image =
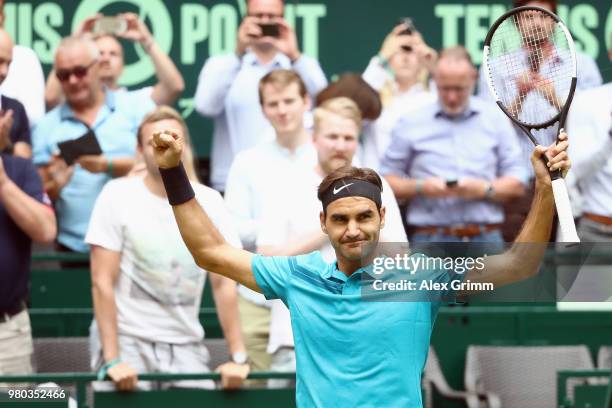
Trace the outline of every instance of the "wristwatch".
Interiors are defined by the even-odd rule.
[[[248,360],[248,355],[244,352],[236,352],[231,354],[231,361],[237,364],[244,365],[242,364],[247,364]]]
[[[424,180],[422,179],[417,179],[415,185],[415,191],[417,196],[421,195],[423,190],[424,184]]]
[[[495,194],[495,191],[492,184],[491,183],[487,183],[485,191],[485,198],[490,200],[494,198]]]

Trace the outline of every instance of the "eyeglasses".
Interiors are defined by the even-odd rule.
[[[87,75],[88,71],[97,61],[95,58],[89,65],[85,66],[76,66],[71,69],[64,69],[56,70],[55,74],[57,78],[60,82],[67,82],[73,74],[77,79],[81,79]]]

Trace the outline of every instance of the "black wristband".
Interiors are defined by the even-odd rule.
[[[195,197],[195,193],[187,176],[182,161],[178,166],[166,169],[162,168],[159,168],[160,174],[167,193],[169,203],[173,206],[182,204],[190,200]]]

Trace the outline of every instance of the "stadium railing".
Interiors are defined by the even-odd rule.
[[[560,408],[610,408],[610,396],[612,392],[612,371],[608,370],[562,370],[557,372],[557,406]]]
[[[155,408],[205,406],[221,406],[228,408],[251,406],[272,406],[295,407],[295,389],[291,388],[272,389],[262,388],[248,388],[232,391],[173,388],[169,390],[140,391],[130,392],[93,392],[93,407],[90,406],[87,398],[88,388],[92,382],[97,381],[96,374],[90,373],[62,373],[60,374],[36,374],[24,376],[0,376],[0,383],[19,384],[27,383],[34,384],[44,383],[71,384],[76,385],[76,395],[71,396],[76,400],[78,408]],[[176,374],[156,373],[139,375],[139,379],[145,381],[208,380],[220,381],[220,375],[216,373],[188,373]],[[278,379],[295,379],[295,373],[257,372],[250,374],[248,378],[255,380]],[[24,407],[28,400],[34,404],[44,402],[22,399],[17,406]],[[7,396],[1,396],[0,401],[8,401]],[[66,402],[61,406],[57,399],[57,406],[66,407]]]

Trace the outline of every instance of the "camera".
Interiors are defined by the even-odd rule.
[[[278,38],[280,35],[280,29],[278,24],[276,23],[261,23],[257,25],[259,25],[261,29],[262,35],[262,37],[271,37]]]

